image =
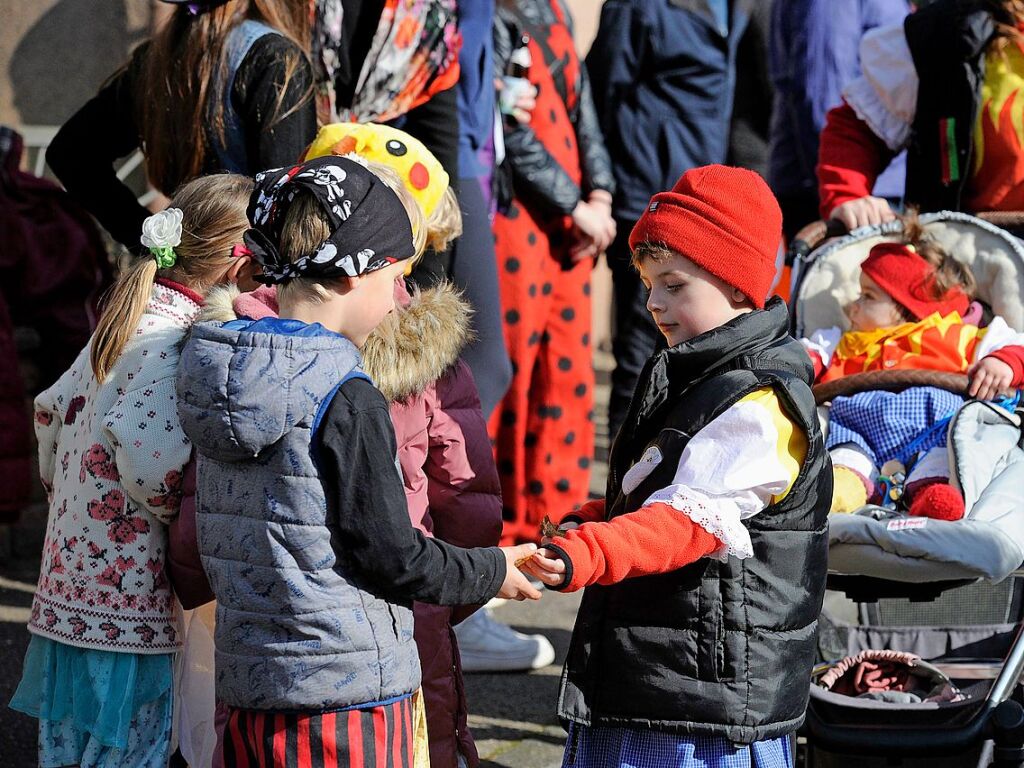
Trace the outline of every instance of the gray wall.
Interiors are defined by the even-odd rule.
[[[154,17],[153,0],[0,0],[0,122],[17,127],[23,125],[59,125],[96,91],[100,85],[127,57],[130,50],[147,36]]]

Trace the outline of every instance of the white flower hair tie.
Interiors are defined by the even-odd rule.
[[[183,211],[177,208],[169,208],[145,218],[142,229],[141,243],[150,250],[157,263],[158,268],[162,269],[174,266],[177,258],[174,248],[181,243]]]

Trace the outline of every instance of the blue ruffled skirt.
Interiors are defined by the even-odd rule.
[[[144,655],[79,648],[33,634],[26,654],[21,681],[10,703],[11,708],[37,718],[39,722],[39,764],[41,768],[77,765],[85,768],[127,765],[142,767],[166,765],[170,755],[171,727],[173,712],[173,654]]]

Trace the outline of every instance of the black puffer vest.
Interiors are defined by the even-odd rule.
[[[749,313],[693,340],[656,354],[646,365],[624,426],[613,447],[607,496],[609,518],[635,511],[653,492],[670,484],[687,441],[708,423],[753,390],[772,386],[788,413],[809,435],[808,457],[793,487],[782,501],[745,522],[753,542],[754,557],[720,563],[706,558],[671,573],[631,579],[612,586],[592,586],[585,590],[562,680],[558,712],[563,721],[594,725],[648,728],[685,734],[715,734],[742,745],[795,731],[802,721],[807,703],[827,564],[827,515],[831,493],[831,472],[809,386],[813,374],[805,350],[787,334],[788,320],[785,304],[775,298],[766,310]],[[664,460],[631,494],[622,494],[620,484],[624,473],[653,444],[660,448]]]
[[[919,205],[922,211],[961,210],[962,198],[970,176],[973,157],[973,134],[981,99],[981,90],[985,76],[985,53],[995,31],[995,25],[991,15],[979,0],[939,0],[907,17],[904,24],[905,35],[919,79],[917,105],[908,148],[906,186],[906,203]]]

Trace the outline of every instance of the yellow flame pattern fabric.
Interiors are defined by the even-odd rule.
[[[972,174],[967,192],[966,209],[972,211],[999,210],[1024,210],[1024,50],[1019,43],[1011,42],[1001,51],[990,51],[986,56],[986,72],[981,94],[981,104],[973,133],[974,151]]]

